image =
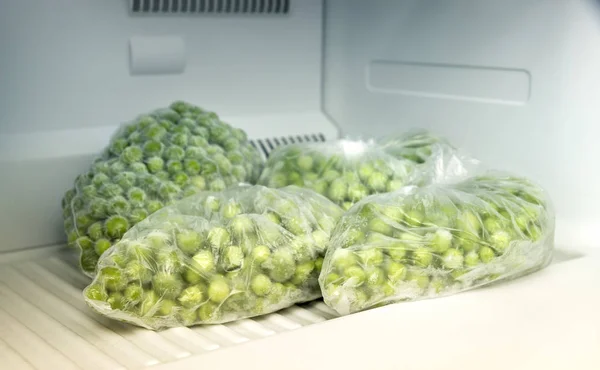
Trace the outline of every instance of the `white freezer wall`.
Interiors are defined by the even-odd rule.
[[[412,127],[425,127],[444,135],[493,167],[517,172],[534,178],[549,190],[554,201],[558,220],[557,241],[596,245],[595,231],[600,223],[600,146],[598,140],[600,133],[600,1],[484,0],[418,0],[386,1],[328,0],[325,8],[324,87],[324,110],[341,129],[343,134],[364,134],[382,135]]]
[[[287,121],[279,123],[275,130],[260,120],[263,115],[299,115],[320,112],[322,45],[322,0],[289,1],[289,14],[198,14],[130,15],[127,0],[0,0],[0,233],[2,237],[0,252],[56,243],[64,240],[60,202],[63,194],[72,185],[76,175],[88,169],[92,159],[108,143],[109,137],[119,124],[132,119],[140,113],[166,105],[177,99],[187,100],[219,113],[221,117],[243,117],[245,121],[231,120],[231,124],[240,125],[252,135],[274,135],[284,130]],[[180,38],[184,44],[185,67],[182,73],[154,75],[130,74],[129,47],[130,37],[143,37],[166,36]],[[180,42],[174,42],[172,52],[181,53]]]

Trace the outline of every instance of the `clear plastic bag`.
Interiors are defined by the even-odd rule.
[[[401,158],[397,158],[385,152],[374,141],[352,140],[345,139],[321,143],[294,144],[278,148],[271,154],[259,179],[258,183],[270,187],[277,188],[289,185],[294,185],[309,188],[327,197],[343,208],[348,209],[356,202],[368,195],[396,190],[410,182],[411,176],[415,170],[415,164],[411,161]]]
[[[202,192],[163,208],[129,230],[122,239],[104,254],[98,263],[98,273],[91,285],[85,289],[84,295],[88,304],[103,315],[152,329],[199,324],[221,323],[272,312],[300,302],[312,300],[321,296],[317,280],[331,231],[342,212],[338,206],[312,191],[292,186],[279,189],[270,189],[260,186],[239,186],[220,192]]]
[[[99,257],[132,226],[157,210],[177,199],[205,190],[221,190],[241,182],[254,182],[260,173],[262,161],[258,152],[250,145],[245,132],[220,121],[216,114],[183,102],[175,102],[169,108],[157,110],[123,126],[113,137],[110,144],[101,156],[95,160],[89,171],[77,177],[74,187],[66,193],[62,201],[64,225],[69,245],[76,247],[80,254],[80,264],[84,273],[92,277]]]
[[[435,136],[427,131],[413,130],[401,135],[377,139],[363,140],[344,139],[319,143],[294,144],[278,148],[271,154],[259,179],[258,184],[276,188],[291,185],[310,188],[332,200],[346,210],[365,197],[372,194],[391,192],[408,185],[423,186],[432,183],[449,183],[458,181],[467,177],[478,167],[479,162],[463,151],[455,148],[444,139]]]
[[[319,280],[325,302],[342,315],[389,303],[448,295],[477,287],[501,280],[515,278],[545,267],[552,258],[554,231],[554,216],[549,198],[541,188],[524,179],[497,173],[490,173],[454,184],[439,184],[420,188],[407,187],[393,193],[373,195],[356,204],[341,218],[332,235]]]

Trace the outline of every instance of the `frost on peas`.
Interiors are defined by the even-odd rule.
[[[147,202],[146,208],[149,214],[151,214],[159,210],[164,207],[164,205],[161,201],[157,200],[152,200]]]
[[[124,149],[120,156],[120,158],[124,163],[129,164],[130,164],[141,161],[143,157],[143,150],[141,147],[137,146],[129,146]]]
[[[225,189],[226,188],[226,184],[225,183],[222,179],[218,178],[213,180],[209,183],[209,190],[214,191],[221,191]]]
[[[108,202],[107,208],[108,214],[113,215],[121,215],[129,213],[131,207],[128,201],[122,196],[118,195],[119,196],[112,197]]]
[[[122,216],[112,216],[106,220],[105,225],[106,234],[111,238],[116,239],[120,239],[123,235],[129,228],[129,224],[126,218]]]

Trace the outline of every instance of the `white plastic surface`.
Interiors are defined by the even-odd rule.
[[[340,127],[343,133],[384,135],[392,129],[400,130],[412,127],[425,127],[446,136],[454,143],[465,148],[489,166],[527,175],[540,182],[551,193],[560,219],[577,229],[588,228],[576,237],[589,236],[583,244],[597,246],[595,232],[600,221],[600,173],[598,169],[600,126],[600,105],[597,98],[600,79],[600,2],[592,0],[543,1],[523,0],[490,1],[466,0],[439,1],[435,0],[375,1],[331,0],[326,2],[324,61],[324,110]]]
[[[186,64],[186,52],[184,39],[180,36],[132,36],[129,41],[130,70],[132,75],[137,75],[178,74],[184,72]]]

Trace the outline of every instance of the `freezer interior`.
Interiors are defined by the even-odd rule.
[[[465,368],[600,368],[600,333],[599,246],[596,235],[600,220],[599,119],[597,88],[600,77],[600,10],[597,1],[488,1],[206,0],[0,1],[0,174],[0,360],[6,369],[135,368],[187,368],[200,365],[273,368]],[[544,270],[521,279],[446,298],[394,305],[340,317],[321,301],[298,305],[275,313],[225,324],[150,331],[104,318],[89,310],[80,293],[90,280],[79,272],[71,251],[66,251],[60,206],[61,197],[108,142],[113,131],[140,113],[183,99],[218,112],[225,121],[245,130],[264,158],[277,146],[300,142],[322,142],[347,135],[380,136],[423,127],[444,136],[490,166],[529,176],[549,190],[556,213],[556,250],[552,264]]]

